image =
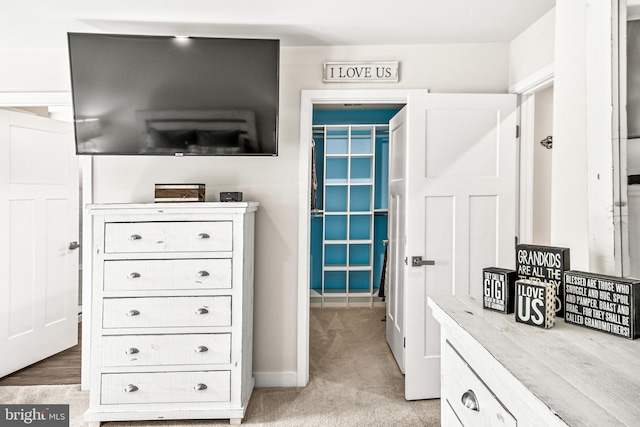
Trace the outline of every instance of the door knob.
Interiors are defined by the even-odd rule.
[[[435,265],[435,261],[433,260],[425,260],[420,256],[412,256],[412,261],[411,263],[412,267],[418,267],[424,265]]]
[[[72,241],[74,242],[70,242],[68,248],[70,250],[74,250],[79,248],[80,246],[80,244],[76,241]]]

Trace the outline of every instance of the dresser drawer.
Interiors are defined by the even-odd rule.
[[[230,400],[230,371],[196,371],[192,372],[129,373],[107,374],[101,375],[101,403],[106,405],[115,404],[173,403],[204,402],[225,402]]]
[[[103,303],[103,327],[107,329],[112,328],[177,327],[204,327],[231,326],[231,296],[200,296],[198,297],[151,297],[129,298],[104,298]]]
[[[121,223],[105,223],[105,253],[143,253],[178,252],[232,251],[232,221],[195,221],[193,222],[143,222]]]
[[[443,403],[450,405],[456,417],[462,425],[467,427],[478,426],[485,426],[500,427],[504,426],[513,427],[517,425],[516,421],[493,394],[476,375],[469,366],[451,346],[448,342],[443,349],[443,397]],[[473,394],[479,410],[473,410],[463,404],[463,397],[464,393]]]
[[[136,366],[167,365],[212,364],[229,364],[231,359],[231,334],[182,334],[178,335],[143,335],[103,336],[102,359],[102,366],[107,367]]]
[[[227,289],[232,287],[232,259],[181,259],[179,260],[113,260],[104,262],[104,290],[156,290]]]

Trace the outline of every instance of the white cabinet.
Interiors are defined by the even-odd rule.
[[[515,426],[522,427],[590,427],[637,426],[640,418],[640,407],[636,404],[640,398],[640,340],[633,341],[566,323],[560,318],[552,329],[544,329],[516,322],[514,316],[483,309],[481,301],[469,296],[431,296],[428,301],[435,319],[440,323],[442,348],[441,367],[442,425],[446,427],[454,426],[479,427]]]
[[[252,373],[253,271],[255,213],[258,204],[254,202],[234,203],[175,203],[90,205],[88,209],[93,223],[93,268],[91,316],[90,404],[85,420],[98,424],[102,421],[171,419],[230,419],[231,423],[239,423],[244,416],[254,385]]]

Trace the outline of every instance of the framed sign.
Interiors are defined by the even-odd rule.
[[[564,272],[570,269],[570,255],[569,248],[535,245],[520,244],[516,246],[516,269],[519,279],[525,279],[538,280],[556,285],[556,303],[555,301],[556,314],[559,318],[564,316]]]
[[[638,311],[638,307],[640,303],[640,280],[636,279],[603,275],[577,271],[566,271],[565,275],[566,299],[565,318],[566,322],[624,337],[630,339],[640,338],[640,317]]]
[[[483,268],[483,308],[498,311],[507,314],[514,313],[515,287],[515,282],[517,275],[515,270],[492,267]]]
[[[516,310],[515,321],[547,329],[554,327],[556,315],[555,308],[556,291],[557,285],[537,280],[521,279],[516,281]]]
[[[399,65],[397,61],[388,61],[384,62],[324,62],[323,69],[323,82],[398,82],[399,78],[399,72],[398,74]]]

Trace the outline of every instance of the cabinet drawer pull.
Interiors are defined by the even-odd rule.
[[[134,309],[135,310],[130,310],[125,314],[130,317],[133,316],[137,316],[141,313],[139,311]]]
[[[197,238],[200,239],[206,239],[210,238],[210,235],[206,233],[202,233],[198,234]]]
[[[199,383],[194,386],[195,391],[196,390],[199,391],[207,389],[207,388],[206,384],[200,383]]]
[[[136,348],[130,348],[126,350],[125,353],[129,355],[134,354],[140,353],[138,352],[140,351]]]
[[[209,311],[205,308],[199,308],[196,310],[196,314],[200,315],[209,313]]]
[[[205,277],[209,276],[209,273],[206,271],[200,271],[196,273],[197,277]]]
[[[134,392],[138,390],[138,388],[137,386],[132,384],[128,384],[125,388],[125,392],[129,393]]]
[[[130,242],[131,241],[140,240],[143,238],[141,236],[137,234],[134,234],[129,237]]]
[[[479,404],[477,400],[477,398],[475,394],[472,390],[468,390],[462,395],[461,400],[464,406],[473,411],[475,411],[479,412]]]
[[[207,352],[208,351],[208,347],[204,346],[200,346],[196,347],[195,351],[199,353]]]
[[[139,273],[135,272],[131,272],[131,273],[127,275],[128,280],[129,279],[134,279],[139,278],[142,276]]]

